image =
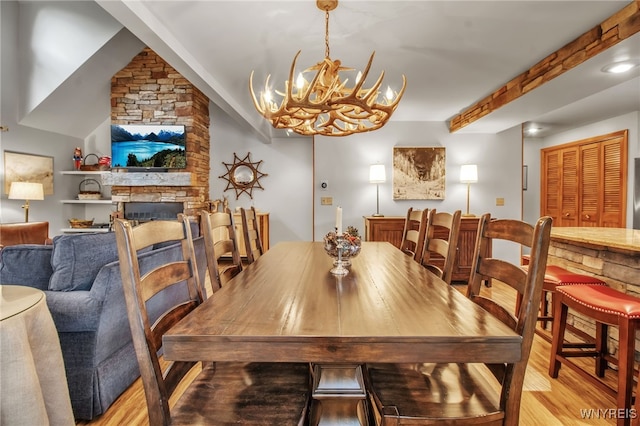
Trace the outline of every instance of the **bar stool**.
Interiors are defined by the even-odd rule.
[[[540,313],[537,320],[541,323],[542,329],[536,328],[535,333],[548,342],[552,342],[552,337],[547,333],[543,332],[546,328],[548,323],[553,322],[555,306],[557,302],[555,295],[558,286],[575,285],[607,285],[604,281],[592,276],[571,272],[559,266],[553,265],[547,265],[545,271],[545,276],[543,286],[543,290],[540,305]],[[569,326],[570,331],[587,341],[591,338],[588,335],[575,327]],[[523,270],[528,263],[527,255],[522,257]],[[551,304],[552,308],[550,312],[547,300],[547,294],[551,294]]]
[[[617,408],[624,413],[631,413],[634,378],[635,333],[640,321],[640,298],[629,295],[607,286],[591,285],[558,286],[556,293],[557,302],[554,313],[553,334],[549,370],[549,376],[557,378],[561,364],[569,367],[585,379],[617,400]],[[595,350],[565,350],[564,339],[568,308],[595,320],[596,324]],[[619,355],[616,359],[607,353],[608,325],[619,327]],[[618,365],[618,380],[617,389],[613,389],[598,378],[603,378],[609,361]],[[595,374],[590,373],[568,359],[575,356],[584,357],[594,357],[596,361]],[[630,415],[618,417],[618,425],[629,425]]]

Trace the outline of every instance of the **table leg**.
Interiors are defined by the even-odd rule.
[[[365,426],[369,425],[369,412],[367,400],[367,394],[364,383],[362,365],[354,364],[314,364],[313,369],[313,385],[310,424],[315,426],[344,425]]]

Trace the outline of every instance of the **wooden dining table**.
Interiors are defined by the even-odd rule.
[[[522,341],[519,335],[388,242],[363,242],[360,254],[352,259],[347,276],[332,275],[333,259],[325,252],[323,242],[279,242],[164,335],[164,359],[190,361],[304,362],[312,365],[312,424],[367,424],[370,420],[363,369],[365,364],[374,362],[411,363],[481,362],[494,363],[516,362],[521,358]]]

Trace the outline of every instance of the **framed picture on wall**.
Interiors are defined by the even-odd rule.
[[[445,147],[393,147],[393,200],[443,200],[445,195]]]
[[[4,190],[5,194],[9,193],[12,182],[38,182],[43,184],[44,195],[53,195],[53,157],[7,151],[4,151],[4,159],[5,181]]]

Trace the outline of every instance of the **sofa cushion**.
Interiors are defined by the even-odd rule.
[[[4,247],[0,252],[0,284],[9,285],[22,285],[37,288],[43,290],[47,290],[49,283],[49,279],[53,272],[51,265],[52,246],[33,244],[24,244]]]
[[[100,269],[106,264],[115,261],[118,257],[114,232],[104,233],[64,235],[55,237],[53,241],[53,252],[51,260],[53,273],[49,282],[49,290],[60,291],[89,290]]]

